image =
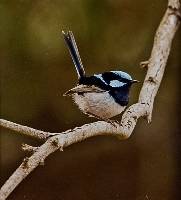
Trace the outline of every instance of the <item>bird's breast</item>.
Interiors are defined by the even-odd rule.
[[[125,109],[125,106],[121,106],[117,103],[115,101],[108,91],[104,91],[106,92],[94,93],[94,92],[79,94],[76,93],[72,95],[73,98],[75,102],[81,110],[85,113],[91,113],[102,118],[110,118],[119,114]]]

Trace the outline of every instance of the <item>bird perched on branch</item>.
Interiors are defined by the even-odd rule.
[[[112,122],[111,118],[119,114],[124,110],[128,103],[129,99],[129,91],[132,84],[138,82],[137,80],[133,80],[130,75],[122,71],[113,71],[105,72],[101,74],[95,74],[91,76],[86,76],[85,72],[79,53],[75,40],[73,33],[70,31],[66,32],[62,31],[66,44],[68,48],[74,64],[77,72],[78,78],[78,85],[71,89],[66,92],[64,96],[70,95],[78,106],[82,112],[92,117],[103,120],[108,122]]]

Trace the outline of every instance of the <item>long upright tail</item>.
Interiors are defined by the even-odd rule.
[[[62,33],[64,37],[64,39],[67,45],[71,56],[74,64],[75,65],[79,80],[83,77],[85,77],[85,73],[84,69],[79,53],[78,48],[76,44],[74,36],[72,32],[73,31],[69,31],[65,33],[63,30]]]

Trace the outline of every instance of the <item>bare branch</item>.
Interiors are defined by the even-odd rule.
[[[23,151],[26,151],[32,153],[36,152],[39,148],[40,147],[34,147],[30,145],[26,144],[22,144],[21,148],[22,148]]]
[[[44,140],[53,135],[50,133],[38,130],[25,126],[14,123],[7,120],[1,119],[0,120],[0,126],[6,128],[17,132],[21,134],[27,135],[33,137]]]
[[[44,161],[48,155],[59,149],[62,151],[64,147],[66,147],[70,145],[84,140],[87,138],[99,135],[110,135],[119,136],[120,139],[125,139],[129,137],[132,133],[136,125],[138,118],[146,116],[149,123],[151,120],[154,101],[156,95],[160,85],[164,72],[166,64],[170,51],[172,41],[175,33],[180,23],[180,11],[179,13],[180,5],[179,0],[168,0],[168,7],[164,16],[156,33],[154,40],[153,48],[148,62],[142,63],[147,65],[148,69],[142,88],[140,92],[138,103],[131,106],[126,110],[122,117],[120,124],[115,123],[115,126],[103,121],[100,121],[84,125],[80,127],[60,133],[49,133],[37,130],[24,126],[20,125],[1,119],[0,121],[0,125],[6,128],[19,132],[19,133],[29,135],[41,139],[48,139],[45,143],[36,149],[32,156],[28,158],[25,158],[23,162],[2,187],[0,191],[0,200],[6,199],[10,194],[27,175],[32,171],[40,164],[44,163]]]

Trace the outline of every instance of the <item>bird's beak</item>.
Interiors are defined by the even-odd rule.
[[[141,81],[136,80],[132,80],[132,83],[139,83]]]

